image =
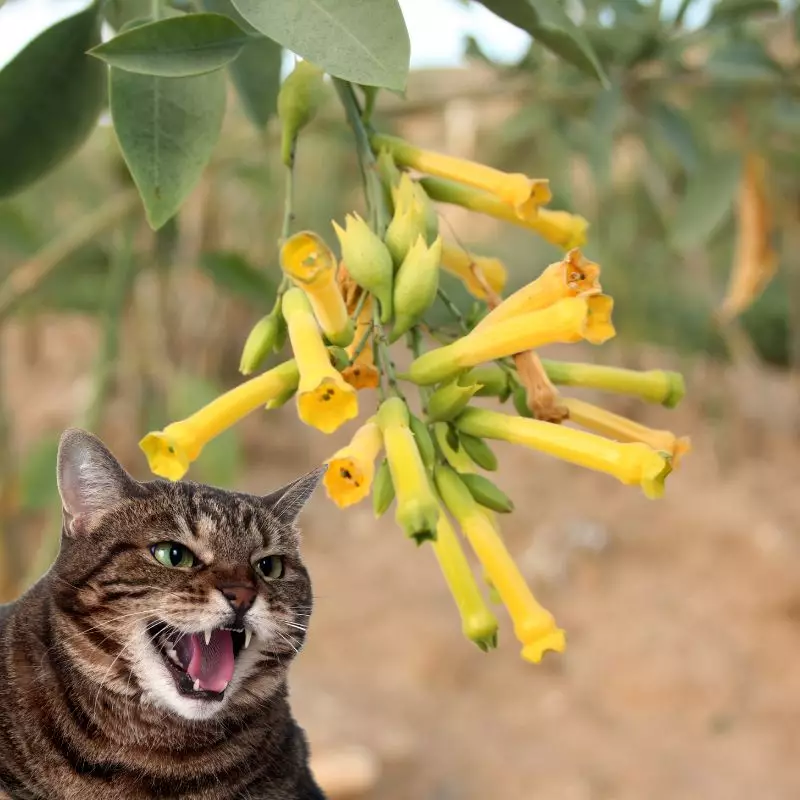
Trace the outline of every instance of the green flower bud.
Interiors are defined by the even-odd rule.
[[[496,456],[489,446],[484,440],[462,432],[459,434],[460,442],[464,450],[471,459],[480,467],[488,471],[495,471],[498,466],[498,461]]]
[[[395,206],[394,215],[386,231],[385,242],[392,256],[395,266],[399,267],[418,238],[426,234],[424,207],[419,201],[413,188],[414,184],[407,175],[403,175],[399,188],[395,194]]]
[[[453,380],[434,391],[427,402],[427,414],[430,419],[436,421],[448,421],[453,419],[461,413],[480,388],[480,384],[474,384],[466,386],[462,386],[459,380]]]
[[[376,519],[381,517],[388,509],[391,505],[395,496],[395,492],[388,461],[385,457],[377,470],[373,483],[372,496],[373,508]]]
[[[438,237],[432,246],[427,246],[423,236],[419,235],[400,267],[395,280],[394,293],[394,302],[395,322],[389,339],[391,343],[398,339],[414,325],[435,300],[439,284],[439,269],[443,241]]]
[[[322,103],[325,93],[322,70],[307,61],[300,61],[290,75],[284,80],[277,98],[277,109],[282,131],[281,152],[283,163],[289,167],[293,166],[295,143],[300,130],[312,120]]]
[[[393,264],[391,255],[386,246],[361,217],[355,214],[346,216],[344,230],[334,220],[333,225],[341,246],[343,260],[350,275],[357,284],[374,295],[380,303],[381,322],[385,324],[391,319],[392,313]]]
[[[476,383],[482,385],[476,394],[480,397],[498,397],[503,402],[511,392],[510,380],[507,372],[496,364],[474,367],[466,373],[462,379],[463,383]]]
[[[403,173],[398,169],[390,152],[383,147],[378,153],[376,158],[378,173],[385,189],[389,195],[389,199],[393,202],[393,192],[399,186]]]
[[[483,506],[499,513],[512,513],[514,505],[510,498],[496,486],[493,482],[481,475],[466,473],[459,476],[476,502]]]
[[[239,370],[244,375],[250,375],[256,370],[273,349],[278,339],[282,322],[280,315],[274,311],[260,319],[250,332],[243,348]]]
[[[409,426],[415,438],[419,452],[425,466],[429,469],[433,468],[435,461],[435,448],[427,425],[421,420],[413,414],[409,414]]]
[[[527,404],[527,389],[521,385],[515,388],[513,392],[513,404],[518,414],[523,417],[532,418],[533,414]]]

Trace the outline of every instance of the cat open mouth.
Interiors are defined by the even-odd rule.
[[[222,700],[226,689],[234,674],[235,662],[240,652],[250,644],[251,635],[249,631],[223,628],[211,629],[203,633],[185,634],[162,622],[155,622],[148,627],[148,632],[156,649],[173,676],[178,692],[183,696],[205,700]]]

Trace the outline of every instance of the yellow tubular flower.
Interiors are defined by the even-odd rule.
[[[454,471],[447,466],[438,466],[435,474],[436,484],[447,508],[458,522],[485,571],[487,577],[500,596],[512,619],[516,636],[523,646],[521,654],[526,661],[538,663],[546,651],[564,652],[566,644],[564,631],[558,628],[552,615],[536,600],[496,530],[480,509]]]
[[[151,471],[155,474],[173,481],[182,478],[207,443],[248,414],[269,401],[293,390],[298,385],[299,373],[295,360],[290,360],[230,390],[187,418],[169,425],[161,431],[148,433],[139,444],[147,458]]]
[[[589,297],[571,297],[561,300],[546,308],[503,320],[485,329],[476,330],[451,344],[425,353],[412,362],[408,374],[410,380],[420,385],[427,385],[448,379],[463,369],[553,343],[571,343],[583,339],[595,344],[601,343],[615,335],[608,314],[608,304],[603,301],[604,295]],[[594,305],[598,299],[602,304],[598,311]]]
[[[737,199],[737,236],[733,267],[730,275],[728,289],[720,311],[723,321],[730,320],[746,310],[761,293],[773,276],[777,267],[777,254],[771,245],[772,212],[768,201],[766,173],[766,161],[757,153],[751,153],[747,156]]]
[[[586,244],[587,219],[562,211],[539,208],[528,209],[522,217],[506,204],[491,194],[450,181],[436,178],[424,178],[418,181],[432,199],[441,202],[455,204],[534,231],[550,242],[567,250]]]
[[[378,424],[381,430],[397,501],[395,519],[405,533],[419,544],[427,540],[435,539],[438,522],[440,515],[439,508],[413,434],[409,427],[409,412],[403,401],[398,398],[389,398],[381,404],[377,417]]]
[[[283,271],[306,295],[316,318],[326,336],[331,343],[340,346],[346,346],[352,342],[354,333],[352,324],[348,316],[347,309],[336,279],[337,263],[336,257],[323,239],[313,232],[305,231],[291,236],[283,245],[280,252],[280,260]]]
[[[375,472],[375,461],[382,447],[382,434],[375,420],[372,418],[357,430],[350,443],[327,460],[328,468],[323,479],[328,495],[339,507],[344,508],[360,501],[369,495]]]
[[[520,216],[526,216],[552,199],[548,180],[530,178],[523,174],[509,174],[475,162],[420,149],[398,138],[382,135],[374,135],[371,140],[374,149],[386,148],[392,155],[396,163],[402,166],[411,167],[421,172],[457,181],[487,192],[494,196]]]
[[[348,421],[358,416],[358,403],[356,390],[346,382],[332,364],[310,305],[301,290],[295,288],[285,292],[282,308],[290,340],[300,373],[297,401],[299,417],[303,422],[320,430],[324,433],[331,433]]]
[[[483,409],[467,408],[456,422],[457,428],[474,436],[507,441],[525,446],[587,468],[607,473],[628,485],[639,485],[648,498],[654,499],[663,496],[664,482],[671,469],[670,459],[641,443],[620,443],[589,433],[537,420],[508,415]]]
[[[597,295],[602,291],[599,281],[600,269],[598,265],[584,258],[577,248],[568,252],[562,261],[551,264],[534,280],[504,300],[477,324],[475,330],[483,329],[498,322],[520,314],[543,309],[566,297]]]
[[[486,604],[453,528],[441,508],[437,530],[437,537],[432,546],[443,575],[460,613],[464,635],[485,652],[497,645],[498,621]]]
[[[677,468],[682,457],[692,450],[689,437],[678,437],[670,431],[653,429],[594,405],[575,398],[560,398],[559,402],[569,411],[569,419],[584,428],[622,442],[642,442],[655,450],[667,453],[671,457],[673,468]]]
[[[372,298],[368,297],[365,301],[359,314],[356,324],[356,331],[352,344],[345,349],[352,362],[342,371],[342,375],[346,382],[357,390],[378,388],[380,381],[380,375],[374,363],[374,356],[372,342],[369,335],[372,325]],[[365,335],[368,337],[365,344],[353,361],[353,355],[362,342]]]
[[[465,250],[452,244],[444,243],[442,251],[441,267],[457,277],[463,282],[470,293],[478,299],[485,300],[487,296],[484,287],[476,275],[476,269],[480,272],[491,290],[496,294],[501,294],[505,286],[507,278],[507,271],[503,262],[496,258],[480,256]]]
[[[553,210],[542,208],[536,217],[529,221],[528,227],[536,232],[547,241],[566,250],[572,249],[584,245],[586,241],[586,233],[588,226],[587,220],[581,216],[572,214],[562,210]]]
[[[669,408],[675,408],[685,395],[685,385],[683,377],[679,373],[660,370],[641,371],[591,364],[554,361],[543,359],[542,363],[549,378],[554,384],[587,388],[634,396],[648,402],[661,404]]]

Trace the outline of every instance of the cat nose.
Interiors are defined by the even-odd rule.
[[[224,585],[218,587],[233,609],[238,614],[243,614],[251,608],[255,601],[257,593],[253,587],[241,585]]]

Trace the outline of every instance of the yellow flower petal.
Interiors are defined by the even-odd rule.
[[[641,443],[620,443],[589,433],[537,420],[511,416],[485,409],[468,408],[457,421],[457,426],[465,432],[479,437],[502,440],[523,445],[587,468],[607,473],[628,485],[639,485],[646,496],[653,499],[663,496],[665,479],[671,470],[670,458]]]
[[[413,361],[408,373],[411,380],[423,386],[447,380],[461,370],[484,362],[506,357],[556,342],[569,343],[585,339],[593,343],[600,343],[614,334],[608,316],[610,304],[602,300],[605,296],[597,295],[590,297],[568,297],[540,310],[519,315],[473,332],[451,344],[425,353]]]
[[[358,403],[356,390],[347,383],[332,364],[313,314],[303,293],[298,289],[290,289],[284,296],[282,307],[290,340],[300,374],[297,398],[298,414],[302,421],[326,433],[331,433],[346,422],[358,416]]]
[[[439,516],[439,507],[432,490],[428,476],[413,434],[409,427],[409,411],[400,398],[389,398],[382,403],[377,416],[378,423],[382,432],[383,440],[397,501],[395,519],[405,533],[419,544],[435,538]]]
[[[354,333],[343,296],[338,285],[336,276],[337,262],[335,256],[323,239],[313,232],[303,231],[292,236],[286,241],[281,249],[280,259],[283,272],[290,277],[294,284],[304,292],[322,330],[330,341],[335,345],[346,346],[352,341]]]
[[[548,209],[530,205],[516,210],[491,193],[459,184],[452,181],[436,178],[423,178],[419,182],[428,195],[435,201],[450,203],[532,230],[550,242],[567,250],[586,244],[587,220],[581,216],[571,214],[565,211]]]
[[[237,422],[253,410],[294,390],[298,383],[299,375],[296,362],[291,360],[241,384],[222,395],[184,420],[170,424],[163,431],[151,432],[140,441],[140,448],[146,454],[152,473],[171,480],[179,480],[186,472],[191,462],[198,457],[206,443]]]
[[[497,619],[487,606],[477,584],[453,527],[444,512],[440,509],[436,540],[431,544],[443,575],[459,610],[464,635],[482,649],[487,650],[496,646],[498,625]]]
[[[344,508],[360,501],[369,494],[375,472],[375,461],[382,447],[382,435],[376,422],[372,419],[360,427],[349,444],[335,453],[327,462],[329,466],[323,481],[329,496],[338,506]]]
[[[377,135],[372,137],[372,144],[376,149],[385,148],[391,153],[396,163],[432,175],[456,181],[490,193],[521,217],[534,213],[537,208],[552,199],[548,180],[542,179],[532,179],[523,174],[509,174],[479,163],[418,148],[396,137]]]
[[[350,346],[346,348],[348,356],[354,361],[351,365],[342,370],[342,375],[346,382],[358,390],[378,388],[380,381],[380,374],[374,363],[374,356],[372,342],[369,337],[372,326],[372,297],[368,297],[363,304],[356,322],[354,339]],[[353,358],[356,349],[361,346],[364,336],[368,337],[365,345],[361,347],[361,351]]]
[[[505,265],[499,259],[476,255],[452,244],[444,243],[442,248],[441,267],[462,280],[469,292],[477,298],[482,300],[487,298],[485,288],[475,273],[480,274],[494,294],[501,294],[507,281],[507,271]]]
[[[483,513],[455,472],[448,467],[440,466],[435,472],[436,483],[447,508],[457,520],[492,584],[500,596],[512,619],[516,637],[523,645],[522,656],[528,660],[538,661],[545,650],[564,651],[566,644],[564,631],[558,628],[551,613],[541,606],[533,595],[493,524]]]
[[[641,442],[658,451],[667,453],[671,457],[673,468],[677,468],[682,457],[692,450],[689,437],[678,437],[670,431],[653,429],[616,414],[605,409],[575,398],[560,398],[560,402],[568,409],[570,420],[591,431],[624,442]]]
[[[522,314],[543,309],[562,299],[569,297],[596,295],[602,291],[599,281],[600,267],[585,258],[577,248],[568,252],[563,260],[549,265],[540,276],[505,299],[485,317],[480,321],[475,330],[484,329],[500,321]]]

